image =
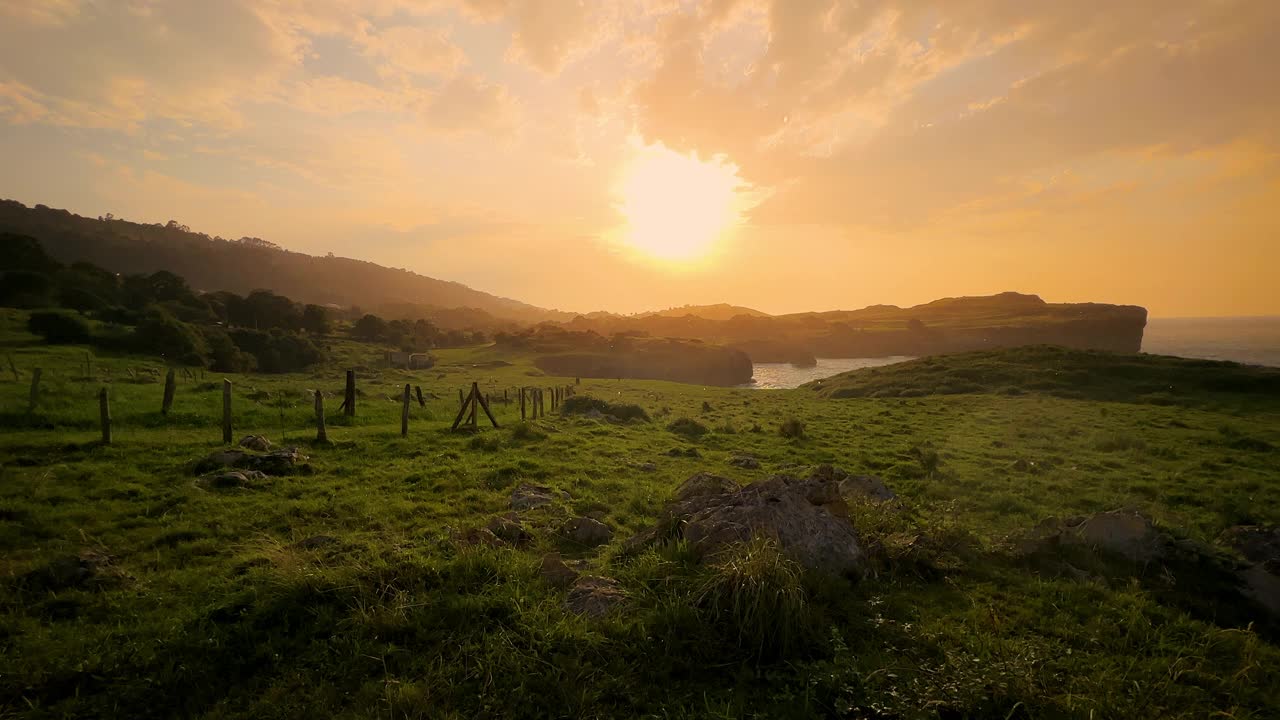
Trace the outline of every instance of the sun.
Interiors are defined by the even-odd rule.
[[[680,154],[660,144],[638,147],[623,173],[617,192],[620,201],[618,207],[627,222],[625,240],[632,247],[659,260],[679,262],[693,261],[707,255],[727,230],[738,222],[741,210],[738,191],[744,187],[736,166],[719,157],[706,160]]]

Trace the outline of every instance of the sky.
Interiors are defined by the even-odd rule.
[[[1021,290],[1055,302],[1097,301],[1144,305],[1155,316],[1280,315],[1280,2],[1268,0],[768,0],[0,0],[0,197],[145,222],[176,221],[212,235],[261,237],[296,251],[362,258],[564,311],[631,311],[724,301],[775,313],[923,303],[939,297]]]

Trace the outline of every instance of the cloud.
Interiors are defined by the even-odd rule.
[[[61,124],[133,130],[146,118],[162,118],[179,122],[233,126],[240,121],[237,104],[269,94],[298,60],[302,43],[298,38],[274,31],[248,4],[232,1],[215,3],[187,2],[162,3],[124,2],[84,4],[77,13],[60,15],[61,22],[19,26],[11,24],[0,32],[0,81],[35,89],[50,119]]]
[[[771,0],[760,17],[768,43],[739,77],[725,77],[712,63],[717,39],[734,30],[711,12],[679,14],[668,23],[656,72],[636,88],[639,129],[649,139],[704,153],[726,152],[742,166],[745,177],[780,189],[754,216],[758,222],[902,225],[927,219],[931,213],[995,192],[1020,178],[1106,152],[1140,152],[1153,147],[1181,154],[1246,137],[1267,135],[1274,141],[1280,93],[1268,69],[1280,65],[1280,5],[1259,0],[1106,2],[1095,0],[1070,5],[987,0],[960,2],[834,2],[830,0]]]
[[[494,134],[508,133],[517,121],[519,106],[503,86],[483,80],[479,76],[464,74],[450,80],[441,88],[424,99],[418,108],[421,119],[431,129],[449,132],[473,131]]]
[[[383,73],[405,72],[416,75],[439,76],[450,75],[467,62],[466,53],[453,42],[447,29],[438,27],[404,26],[393,27],[369,36],[365,43],[366,52],[384,62],[381,69]]]

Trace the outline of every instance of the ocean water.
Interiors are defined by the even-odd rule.
[[[1280,316],[1272,317],[1210,318],[1154,318],[1149,320],[1144,335],[1142,352],[1202,359],[1226,360],[1249,364],[1280,367]],[[911,359],[905,355],[882,358],[819,359],[815,367],[799,368],[786,363],[759,363],[754,365],[754,382],[743,386],[760,389],[777,389],[794,388],[808,382],[852,370],[886,365]]]
[[[787,363],[758,363],[754,365],[753,383],[742,386],[759,389],[785,389],[797,387],[805,383],[856,369],[882,366],[913,359],[907,356],[892,356],[879,358],[841,358],[835,359],[819,358],[815,367],[797,367]]]
[[[1147,353],[1205,359],[1228,360],[1242,363],[1280,367],[1280,316],[1265,317],[1193,318],[1150,318],[1144,334],[1142,350]]]

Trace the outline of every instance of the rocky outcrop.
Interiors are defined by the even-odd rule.
[[[257,454],[239,449],[227,449],[216,452],[197,462],[194,469],[197,474],[202,474],[230,468],[260,472],[266,475],[279,476],[310,472],[311,468],[306,464],[308,457],[302,454],[295,448],[288,448],[261,454]]]
[[[607,543],[613,538],[613,531],[609,526],[598,520],[588,517],[574,517],[566,521],[562,526],[560,531],[562,536],[575,544],[585,547],[593,547]]]
[[[512,510],[521,511],[552,505],[558,500],[569,498],[568,493],[561,491],[556,491],[551,488],[527,483],[522,483],[513,490],[510,499],[510,506]]]
[[[616,608],[626,602],[627,595],[618,582],[611,578],[589,575],[581,575],[573,582],[566,599],[566,606],[570,611],[594,619],[599,619],[605,617]]]
[[[783,554],[810,570],[834,574],[859,574],[865,557],[849,519],[837,480],[830,476],[815,475],[802,479],[780,475],[742,487],[723,477],[699,472],[681,485],[657,526],[628,540],[625,549],[633,552],[653,543],[682,537],[697,555],[706,557],[730,546],[746,542],[759,535],[775,540]]]
[[[1053,517],[1043,520],[1022,542],[1020,547],[1025,554],[1056,544],[1086,546],[1114,554],[1132,561],[1148,561],[1157,558],[1165,544],[1165,538],[1155,528],[1150,518],[1133,510],[1115,510],[1087,516],[1080,516],[1064,519]]]
[[[250,435],[240,439],[239,446],[251,450],[262,452],[266,452],[271,449],[272,443],[265,436],[257,435]]]
[[[1280,619],[1280,526],[1237,526],[1227,530],[1219,537],[1219,541],[1242,555],[1249,563],[1239,572],[1247,595],[1277,618]]]
[[[1047,518],[1018,543],[1017,549],[1023,557],[1040,563],[1051,560],[1046,567],[1082,580],[1101,580],[1115,576],[1137,578],[1159,599],[1181,607],[1196,616],[1227,626],[1253,625],[1266,636],[1280,637],[1280,527],[1241,526],[1229,529],[1218,538],[1218,543],[1235,551],[1236,557],[1212,546],[1168,532],[1155,525],[1148,516],[1133,510],[1115,510],[1065,519]],[[1099,576],[1068,564],[1058,551],[1068,548],[1086,548],[1096,553],[1097,559],[1110,561],[1097,565]]]
[[[881,478],[869,475],[853,475],[840,468],[829,465],[820,465],[812,472],[812,477],[829,480],[837,484],[840,494],[844,497],[860,497],[879,502],[883,502],[896,499],[896,494],[886,486]]]

